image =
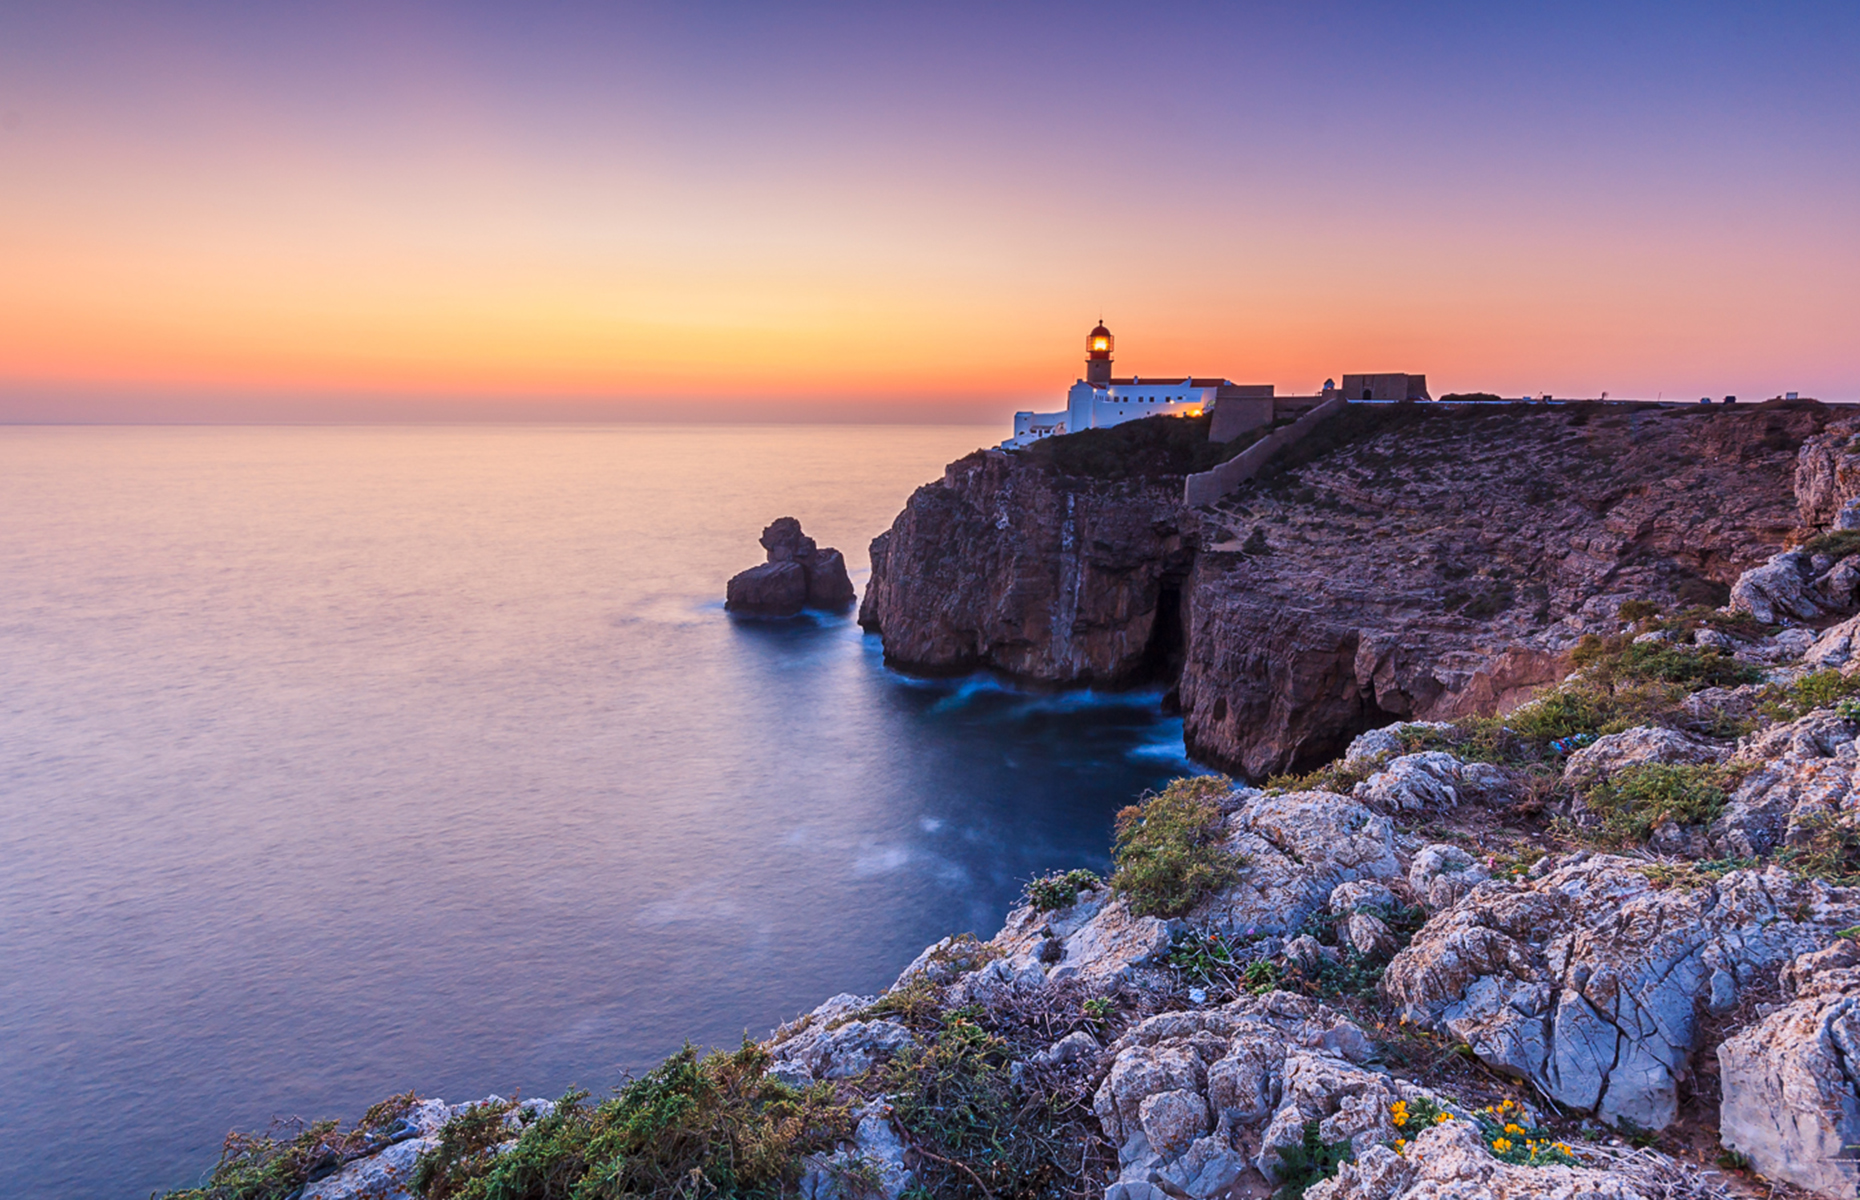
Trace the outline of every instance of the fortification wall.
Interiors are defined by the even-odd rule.
[[[1191,508],[1212,504],[1250,479],[1281,449],[1299,440],[1319,423],[1343,409],[1347,403],[1345,397],[1337,396],[1320,404],[1291,425],[1268,435],[1235,457],[1209,471],[1189,475],[1184,482],[1184,503]]]

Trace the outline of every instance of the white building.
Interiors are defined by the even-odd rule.
[[[1088,334],[1087,374],[1069,389],[1064,410],[1048,413],[1025,411],[1015,413],[1014,436],[1001,443],[1004,448],[1022,447],[1049,436],[1105,427],[1160,414],[1194,416],[1211,411],[1217,398],[1223,395],[1271,397],[1271,387],[1241,387],[1221,378],[1185,377],[1143,379],[1136,377],[1120,379],[1111,377],[1113,337],[1101,323]]]

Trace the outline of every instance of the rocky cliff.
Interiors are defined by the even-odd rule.
[[[1322,769],[1260,789],[1209,775],[1180,781],[1120,815],[1113,876],[1073,870],[1036,879],[992,939],[957,934],[926,948],[881,995],[838,994],[758,1041],[701,1057],[688,1046],[608,1099],[444,1104],[407,1094],[378,1104],[350,1130],[324,1121],[283,1137],[232,1137],[207,1183],[168,1200],[445,1200],[457,1196],[798,1196],[813,1200],[1002,1200],[1062,1195],[1110,1200],[1730,1200],[1854,1196],[1860,1176],[1860,863],[1860,531],[1844,528],[1860,463],[1848,423],[1801,408],[1706,416],[1640,411],[1366,415],[1221,510],[1120,527],[1113,500],[1158,495],[1165,471],[1119,474],[1099,458],[973,456],[911,502],[872,620],[918,611],[918,588],[951,588],[953,632],[914,644],[941,666],[1007,653],[1056,679],[1153,666],[1171,585],[1184,591],[1186,704],[1209,639],[1251,639],[1266,675],[1320,681],[1302,699],[1439,711],[1499,704],[1540,654],[1580,668],[1498,720],[1398,721],[1364,731]],[[1011,632],[1015,588],[964,575],[962,542],[940,558],[924,547],[933,536],[981,540],[1048,605],[1057,579],[1078,581],[1066,660]],[[1027,500],[1070,533],[1043,535],[1029,514],[975,506],[1001,496]],[[1799,515],[1823,531],[1763,558]],[[1724,586],[1725,564],[1762,559]],[[1113,535],[1152,551],[1119,558]],[[1087,606],[1087,588],[1130,601]],[[1538,465],[1513,461],[1530,433]],[[963,641],[975,612],[996,622]]]
[[[1773,554],[1805,515],[1822,520],[1860,487],[1842,454],[1850,429],[1829,430],[1830,410],[1808,402],[1732,409],[1641,406],[1359,406],[1333,418],[1215,509],[1185,510],[1178,499],[1189,456],[1146,453],[1145,435],[1130,434],[1131,464],[1117,471],[1114,444],[1080,462],[1058,453],[984,451],[951,465],[942,481],[920,489],[872,550],[873,572],[859,620],[882,636],[888,659],[906,670],[943,671],[990,667],[1040,683],[1131,682],[1147,676],[1176,680],[1190,751],[1204,762],[1255,777],[1328,758],[1359,731],[1399,719],[1434,719],[1509,707],[1566,672],[1565,651],[1623,599],[1644,597],[1665,604],[1722,604],[1739,573]]]

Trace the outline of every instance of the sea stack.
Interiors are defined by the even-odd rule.
[[[805,535],[797,518],[781,516],[764,529],[759,542],[767,552],[767,562],[735,575],[727,585],[725,610],[745,615],[780,617],[797,616],[804,607],[840,611],[850,606],[856,595],[841,554],[837,549],[816,547],[814,540]]]

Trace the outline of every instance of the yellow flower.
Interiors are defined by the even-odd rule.
[[[1398,1153],[1404,1152],[1407,1145],[1406,1139],[1397,1138],[1394,1143],[1394,1147]]]
[[[1452,1118],[1451,1114],[1444,1111],[1437,1113],[1434,1124],[1442,1123]]]
[[[1503,1110],[1509,1110],[1515,1106],[1515,1101],[1511,1099],[1506,1099],[1500,1107]]]
[[[1504,1127],[1504,1132],[1508,1134],[1520,1135],[1526,1132],[1523,1128],[1513,1123],[1507,1123]]]
[[[1502,1137],[1495,1140],[1492,1144],[1494,1150],[1500,1153],[1504,1153],[1508,1151],[1512,1148],[1512,1143],[1507,1139]]]

